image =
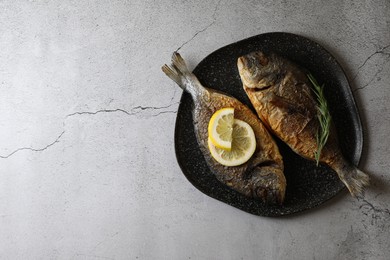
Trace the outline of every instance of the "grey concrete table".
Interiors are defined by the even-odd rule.
[[[0,259],[389,259],[390,251],[390,177],[389,173],[390,85],[390,2],[386,0],[374,1],[199,1],[19,1],[0,1]],[[285,218],[267,218],[251,215],[206,196],[191,185],[181,172],[175,158],[173,137],[175,121],[181,90],[160,71],[161,65],[169,61],[172,51],[179,49],[193,67],[215,49],[248,37],[270,31],[283,31],[301,34],[317,41],[330,50],[342,64],[350,80],[363,122],[365,139],[361,168],[371,174],[372,183],[363,199],[354,199],[345,192],[319,208]]]

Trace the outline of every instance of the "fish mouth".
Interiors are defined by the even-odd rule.
[[[247,67],[246,64],[247,64],[246,59],[242,56],[243,57],[239,57],[237,61],[237,67],[241,78],[243,78],[243,75]]]
[[[273,86],[268,84],[264,84],[262,85],[258,86],[260,85],[258,85],[254,87],[252,87],[246,86],[248,90],[252,91],[250,92],[255,92],[264,91],[269,89]]]
[[[257,70],[258,72],[257,68],[261,65],[259,61],[252,56],[246,55],[247,56],[242,56],[238,58],[237,63],[238,70],[241,72],[245,72],[249,75],[248,76],[251,74],[256,74]]]
[[[239,67],[248,69],[259,68],[267,65],[269,61],[269,60],[263,52],[257,51],[259,52],[253,52],[246,55],[242,56],[238,58],[238,63],[240,63]]]
[[[264,78],[262,74],[263,67],[268,64],[268,60],[263,54],[259,55],[256,51],[255,53],[250,53],[250,54],[239,57],[237,61],[237,67],[242,81],[246,88],[257,90],[255,91],[265,90],[273,86],[267,82]]]
[[[241,70],[242,72],[242,70],[251,68],[251,64],[249,63],[249,59],[246,58],[246,56],[242,56],[238,58],[237,62],[237,66],[240,72]]]

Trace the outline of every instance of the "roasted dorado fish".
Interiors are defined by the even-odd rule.
[[[276,144],[269,133],[255,114],[246,106],[234,98],[208,88],[203,87],[195,75],[189,71],[183,59],[178,53],[174,53],[172,57],[172,62],[171,66],[165,65],[162,68],[163,72],[180,86],[185,91],[190,93],[194,102],[193,117],[195,133],[199,146],[210,169],[219,181],[236,191],[249,197],[258,198],[267,203],[282,203],[285,197],[286,181],[283,171],[283,161]],[[234,108],[234,117],[247,123],[251,126],[255,134],[256,140],[256,150],[252,157],[245,163],[239,166],[227,167],[219,163],[212,157],[208,148],[208,124],[214,112],[225,107],[230,107]]]
[[[238,58],[237,65],[244,89],[246,93],[263,123],[278,137],[283,141],[295,152],[301,156],[308,159],[314,160],[318,146],[316,137],[319,126],[317,102],[313,96],[310,82],[305,71],[292,62],[273,53],[268,54],[258,51]],[[364,186],[368,185],[370,179],[367,175],[345,160],[339,149],[334,125],[332,125],[328,140],[322,150],[319,160],[328,165],[334,170],[353,196],[361,195]]]

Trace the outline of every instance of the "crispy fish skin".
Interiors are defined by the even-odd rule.
[[[314,160],[317,149],[317,132],[320,126],[317,115],[318,113],[317,102],[313,96],[311,89],[311,84],[308,79],[306,71],[290,61],[279,56],[273,53],[266,54],[259,51],[238,58],[237,65],[244,89],[246,93],[263,123],[278,137],[288,145],[294,152],[307,159]],[[367,175],[345,160],[340,151],[334,126],[332,124],[330,134],[327,142],[321,153],[320,161],[328,165],[334,170],[353,196],[358,196],[362,194],[364,186],[368,185],[370,179]]]
[[[172,62],[171,66],[165,65],[162,68],[163,72],[174,81],[185,91],[190,93],[194,102],[193,118],[196,137],[201,150],[208,165],[215,176],[222,183],[246,196],[260,199],[267,203],[282,203],[285,197],[286,181],[283,171],[283,161],[275,142],[255,114],[247,107],[235,98],[202,86],[194,74],[190,72],[181,56],[175,52],[172,57]],[[254,131],[256,138],[256,151],[249,161],[241,165],[230,167],[224,166],[213,159],[208,148],[208,124],[211,117],[218,109],[232,106],[235,110],[235,118],[242,120],[248,123]]]

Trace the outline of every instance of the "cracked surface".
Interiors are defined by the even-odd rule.
[[[354,79],[356,79],[359,74],[360,71],[363,70],[367,63],[368,63],[377,56],[379,56],[379,63],[377,58],[376,62],[375,60],[374,66],[376,70],[368,76],[368,80],[365,80],[365,82],[363,85],[356,88],[353,90],[355,91],[363,89],[370,85],[375,79],[378,79],[378,77],[384,70],[389,71],[389,69],[390,65],[388,64],[390,61],[390,44],[381,48],[368,56],[360,66],[358,67],[357,72],[353,78]],[[371,62],[371,68],[373,64]]]
[[[169,113],[176,114],[178,110],[165,110],[172,106],[178,104],[176,103],[165,106],[159,107],[149,107],[137,106],[131,109],[130,112],[122,109],[103,109],[91,112],[91,111],[76,112],[66,115],[66,119],[78,115],[95,115],[101,113],[123,113],[129,116],[140,114],[143,117],[154,117]],[[65,134],[65,129],[54,141],[42,148],[22,147],[17,149],[6,155],[0,155],[0,159],[6,159],[18,152],[27,150],[28,151],[37,152],[41,152],[47,149],[60,141],[61,137]],[[148,115],[144,112],[149,112]],[[63,124],[65,127],[65,120]]]
[[[207,30],[216,23],[217,19],[217,17],[216,17],[218,9],[222,0],[219,0],[216,5],[214,9],[214,11],[212,15],[212,21],[207,25],[203,28],[195,32],[195,34],[188,40],[187,40],[178,47],[175,51],[177,52],[183,48],[186,45],[195,39],[198,35],[199,34],[204,32]]]
[[[390,214],[389,138],[390,120],[389,106],[390,94],[390,1],[382,0],[362,3],[347,1],[319,1],[314,4],[303,1],[203,1],[199,2],[166,0],[160,1],[6,1],[0,1],[0,176],[0,258],[13,259],[312,259],[387,259],[390,254],[389,242]],[[168,62],[173,51],[178,50],[188,61],[191,68],[214,50],[247,37],[270,31],[285,31],[301,34],[319,42],[339,60],[349,78],[363,122],[365,138],[363,156],[360,168],[371,175],[371,185],[364,197],[358,200],[349,197],[346,192],[319,208],[286,218],[264,218],[250,215],[207,197],[193,187],[183,175],[176,161],[174,147],[174,130],[176,113],[182,91],[161,72],[161,65]]]
[[[61,133],[55,140],[44,147],[40,148],[24,147],[19,148],[15,150],[7,155],[0,155],[0,158],[5,159],[6,159],[18,152],[26,150],[34,152],[41,152],[47,149],[55,144],[59,142],[60,139],[65,132],[66,131],[62,131]]]

